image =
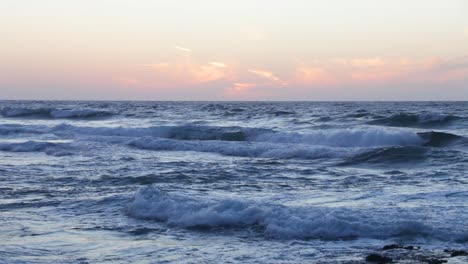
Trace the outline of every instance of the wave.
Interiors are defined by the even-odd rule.
[[[385,239],[399,237],[422,237],[447,241],[457,239],[468,235],[463,226],[458,228],[449,226],[441,219],[434,217],[439,223],[430,224],[427,213],[402,209],[395,210],[380,208],[360,209],[316,207],[290,207],[282,205],[238,199],[222,199],[218,200],[166,193],[153,186],[149,186],[138,191],[127,208],[128,214],[133,217],[154,220],[164,222],[170,225],[185,228],[202,228],[257,227],[265,236],[282,239],[315,239],[334,240],[364,238],[370,238]],[[423,218],[427,223],[421,222]],[[464,233],[456,230],[464,230]]]
[[[280,110],[276,111],[272,111],[268,112],[270,114],[276,116],[284,116],[295,115],[296,113],[292,111],[289,111]]]
[[[420,146],[398,146],[394,147],[390,147],[376,148],[366,152],[358,154],[347,159],[339,165],[353,165],[363,163],[413,163],[417,161],[421,161],[427,158],[428,149]]]
[[[450,124],[457,120],[463,119],[462,117],[454,115],[447,115],[435,113],[424,113],[418,114],[400,113],[398,114],[368,122],[371,124],[391,126],[406,127],[430,127],[445,126]]]
[[[361,129],[331,129],[311,131],[306,133],[286,133],[282,132],[268,133],[264,133],[260,134],[253,139],[253,141],[283,143],[290,143],[314,145],[321,145],[343,147],[364,147],[381,146],[404,145],[417,145],[422,143],[423,141],[418,135],[411,131],[395,129],[369,128],[365,128]]]
[[[331,158],[342,157],[349,155],[350,149],[338,148],[334,148],[323,146],[311,146],[288,144],[289,145],[257,142],[239,142],[217,141],[184,141],[169,139],[144,137],[139,139],[130,140],[127,144],[134,147],[142,149],[161,151],[191,151],[211,153],[215,153],[229,156],[248,157],[270,158],[289,159],[297,158],[302,159],[310,159]]]
[[[360,155],[350,162],[380,162],[385,158],[391,161],[403,160],[405,156],[415,160],[414,151],[422,147],[442,147],[454,145],[467,140],[463,137],[441,132],[417,132],[409,130],[377,127],[370,127],[355,129],[329,129],[313,130],[306,133],[290,132],[281,132],[269,129],[238,127],[223,127],[190,125],[178,126],[130,127],[99,127],[77,126],[66,124],[54,126],[37,126],[0,125],[0,134],[19,133],[46,133],[82,141],[104,141],[110,143],[123,144],[142,149],[161,151],[192,151],[214,153],[231,156],[291,159],[348,158],[353,155]],[[414,148],[403,148],[406,146],[414,146]],[[419,155],[424,154],[420,150]]]
[[[422,139],[423,143],[418,145],[394,146],[374,148],[368,151],[363,152],[349,158],[340,165],[349,165],[363,163],[410,163],[424,160],[429,157],[427,153],[431,150],[427,147],[444,147],[462,144],[466,144],[468,140],[464,137],[448,133],[430,131],[432,132],[417,132],[416,135]]]
[[[107,127],[83,127],[64,124],[52,128],[52,131],[59,133],[73,133],[81,135],[117,136],[134,137],[153,137],[169,139],[196,141],[235,141],[256,142],[277,143],[298,144],[343,147],[364,147],[381,146],[404,145],[418,145],[424,142],[422,138],[412,131],[393,129],[372,128],[354,129],[332,129],[311,131],[306,133],[286,132],[280,132],[268,129],[256,128],[230,127],[198,126],[161,126],[141,128]]]
[[[273,132],[272,130],[257,128],[227,127],[205,126],[184,125],[180,126],[158,126],[134,128],[118,127],[97,127],[75,126],[67,124],[61,124],[51,129],[51,131],[59,133],[74,133],[80,135],[120,136],[129,137],[154,137],[181,140],[208,140],[231,141],[247,141],[259,134],[264,133]]]
[[[29,108],[16,108],[4,107],[0,112],[1,116],[12,118],[34,118],[67,119],[82,119],[97,118],[106,117],[112,115],[112,113],[106,111],[102,111],[87,109],[64,109],[42,108],[31,109]]]
[[[20,134],[24,133],[29,134],[39,134],[44,133],[44,131],[45,127],[39,126],[28,126],[16,124],[3,124],[5,125],[0,125],[0,135]]]
[[[456,135],[448,133],[442,132],[436,132],[432,131],[430,132],[418,132],[417,135],[423,139],[425,140],[424,145],[424,146],[437,147],[441,147],[445,146],[454,145],[458,143],[462,143],[466,142],[466,138]]]
[[[71,155],[71,152],[65,150],[69,145],[65,143],[58,143],[42,141],[27,141],[25,142],[4,143],[0,143],[0,151],[13,152],[44,152],[48,155],[59,156]]]

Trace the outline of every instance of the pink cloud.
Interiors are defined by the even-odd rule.
[[[226,78],[229,78],[230,71],[224,63],[220,62],[213,62],[201,64],[193,61],[194,60],[186,60],[172,63],[165,62],[163,63],[157,63],[143,64],[142,66],[150,70],[140,70],[137,74],[141,77],[139,83],[141,87],[185,87],[215,81]],[[138,79],[136,78],[126,78],[129,79]]]
[[[448,81],[466,78],[466,69],[459,60],[444,60],[436,58],[413,59],[409,58],[354,58],[348,59],[344,58],[327,60],[318,62],[311,66],[301,65],[296,68],[295,79],[294,83],[311,86],[319,85],[324,86],[347,85],[357,84],[366,85],[372,85],[389,83],[420,82],[433,82]],[[468,63],[468,59],[465,58],[460,60]]]
[[[224,92],[224,96],[229,99],[240,100],[250,100],[261,97],[265,96],[266,94],[256,89],[258,85],[254,83],[233,83],[231,87],[227,88]]]
[[[247,71],[258,76],[274,81],[280,81],[280,78],[278,77],[273,73],[269,71],[263,70],[254,69],[250,69]]]
[[[212,60],[205,62],[199,62],[188,53],[188,56],[178,57],[167,62],[143,64],[132,72],[126,73],[115,79],[120,86],[158,91],[165,89],[190,89],[195,90],[210,87],[218,90],[220,95],[232,99],[239,99],[272,98],[276,95],[285,94],[295,89],[299,89],[302,93],[306,93],[310,89],[319,88],[323,94],[327,88],[340,89],[344,87],[365,87],[375,89],[398,85],[418,84],[437,84],[461,80],[468,80],[468,57],[452,59],[427,58],[417,59],[404,57],[400,58],[385,58],[381,57],[361,58],[340,58],[317,60],[309,64],[305,63],[298,63],[288,72],[282,72],[281,78],[275,73],[271,71],[257,68],[245,68],[231,61],[229,65],[223,62]]]

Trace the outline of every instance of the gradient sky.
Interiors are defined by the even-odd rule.
[[[107,100],[468,100],[468,0],[303,0],[279,1],[271,0],[185,0],[152,1],[148,0],[0,0],[0,99],[84,99]]]

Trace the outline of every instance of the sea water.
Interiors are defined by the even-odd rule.
[[[0,263],[170,263],[361,263],[366,255],[388,244],[416,245],[428,250],[465,249],[468,243],[468,102],[110,102],[64,101],[0,101]]]

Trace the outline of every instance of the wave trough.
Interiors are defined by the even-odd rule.
[[[418,114],[406,113],[401,113],[387,117],[386,117],[369,122],[371,124],[391,126],[404,127],[431,127],[446,126],[463,119],[462,117],[455,115],[448,114],[430,113],[422,113]]]
[[[110,112],[97,110],[85,109],[65,109],[43,108],[14,108],[6,107],[0,110],[0,114],[5,117],[12,118],[36,118],[43,119],[41,118],[52,119],[82,119],[99,118],[111,116],[113,114]]]

